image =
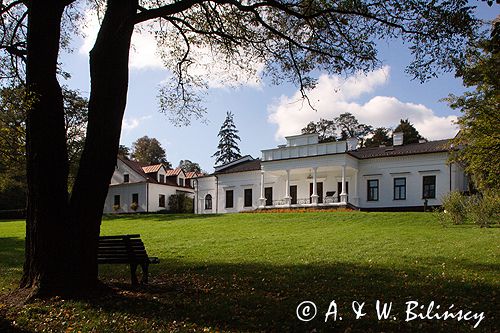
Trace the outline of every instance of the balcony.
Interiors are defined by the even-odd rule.
[[[262,161],[272,161],[293,158],[307,157],[330,154],[343,153],[347,151],[348,143],[347,141],[338,141],[336,142],[320,143],[303,145],[295,146],[281,146],[277,148],[273,149],[262,150]]]

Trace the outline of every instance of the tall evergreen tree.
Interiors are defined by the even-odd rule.
[[[233,118],[234,114],[228,111],[224,122],[218,134],[219,139],[218,150],[211,156],[216,158],[216,164],[225,164],[235,160],[241,157],[240,150],[236,141],[237,140],[241,141],[240,137],[236,134],[239,132],[236,128]]]
[[[414,126],[408,119],[403,120],[402,118],[399,125],[395,128],[394,133],[399,132],[403,132],[403,143],[404,145],[413,143],[417,143],[422,139],[426,140],[425,138],[420,135],[418,131]]]
[[[392,144],[392,140],[390,136],[390,129],[384,127],[380,127],[375,129],[374,134],[371,138],[366,139],[365,143],[365,147],[378,147],[381,145],[390,145]]]

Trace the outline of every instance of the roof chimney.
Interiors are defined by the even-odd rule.
[[[393,146],[398,146],[403,145],[403,139],[404,133],[402,132],[397,132],[393,133]]]

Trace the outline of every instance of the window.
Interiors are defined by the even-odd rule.
[[[212,209],[212,196],[209,194],[208,193],[205,197],[205,209],[209,210]]]
[[[120,206],[120,195],[115,195],[114,198],[114,205],[119,206]]]
[[[265,205],[268,206],[272,206],[273,202],[273,191],[272,187],[266,187],[265,190],[265,197],[266,201]]]
[[[160,183],[164,183],[165,181],[165,176],[163,175],[159,175],[159,181]]]
[[[435,174],[434,176],[424,176],[423,179],[423,190],[422,195],[423,199],[426,199],[435,198],[436,178]]]
[[[252,189],[245,189],[244,192],[244,207],[252,207]]]
[[[132,196],[132,203],[134,203],[138,205],[139,203],[139,198],[138,193],[133,193]]]
[[[184,186],[184,179],[183,178],[179,178],[179,186]]]
[[[225,207],[228,208],[233,208],[234,204],[233,203],[233,190],[227,190],[226,193],[226,203]]]
[[[376,178],[375,180],[368,180],[367,183],[367,200],[370,201],[378,201],[379,197],[379,182]]]
[[[406,200],[406,178],[394,178],[394,200]]]
[[[159,194],[159,207],[166,207],[165,195],[161,194]]]
[[[124,183],[129,183],[129,174],[124,174]]]

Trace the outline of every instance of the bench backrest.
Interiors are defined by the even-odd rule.
[[[144,245],[138,233],[133,235],[105,236],[99,237],[98,250],[98,263],[118,263],[135,262],[140,263],[148,260],[148,256]]]

